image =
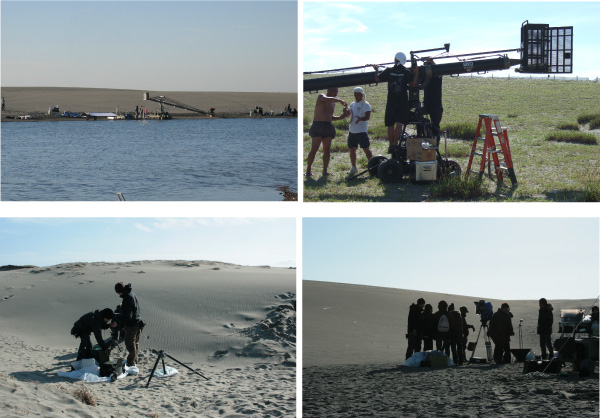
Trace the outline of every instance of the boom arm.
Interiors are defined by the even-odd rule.
[[[155,102],[160,103],[161,107],[161,113],[164,113],[164,109],[163,107],[165,104],[186,110],[202,114],[209,114],[209,112],[204,111],[191,106],[187,105],[176,100],[165,96],[160,96],[150,97],[148,93],[144,93],[144,100],[154,101]]]
[[[432,77],[439,76],[478,72],[482,72],[508,69],[513,66],[521,64],[521,59],[511,59],[506,56],[498,58],[470,61],[456,62],[443,64],[419,66],[419,83],[421,84]],[[374,84],[376,72],[371,72],[348,74],[304,80],[304,91],[311,91],[324,90],[329,88],[355,86],[356,85]]]

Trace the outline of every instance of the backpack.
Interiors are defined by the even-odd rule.
[[[117,376],[123,372],[123,359],[108,361],[100,364],[100,368],[99,373],[101,377],[112,377],[111,375],[115,374],[115,381]]]
[[[449,332],[450,328],[450,326],[448,318],[446,314],[442,314],[439,319],[437,328],[439,333],[440,332],[445,333]]]

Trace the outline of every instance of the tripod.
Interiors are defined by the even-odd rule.
[[[146,387],[148,387],[156,369],[160,360],[162,360],[163,371],[166,375],[166,369],[164,361],[165,356],[176,362],[181,365],[188,369],[194,373],[197,374],[207,380],[211,380],[193,369],[171,356],[163,350],[159,350],[158,356],[148,380]]]
[[[481,320],[481,324],[475,344],[474,344],[471,356],[469,360],[470,364],[472,362],[479,339],[483,329],[483,338],[485,343],[487,359],[488,362],[492,361],[493,357],[490,338],[488,334],[488,328],[487,321]]]
[[[520,319],[520,322],[518,327],[519,343],[519,348],[522,349],[523,349],[523,342],[522,327],[523,319]]]

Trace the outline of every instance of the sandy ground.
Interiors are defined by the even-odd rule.
[[[4,416],[141,417],[199,416],[216,417],[266,416],[272,417],[296,416],[295,334],[295,270],[263,267],[247,267],[204,261],[145,261],[126,263],[77,263],[0,272],[0,354],[3,366],[0,372],[0,405]],[[142,334],[139,376],[131,376],[113,383],[87,383],[98,405],[85,405],[72,394],[83,383],[57,376],[56,371],[69,371],[79,342],[70,335],[72,324],[82,315],[94,309],[109,307],[114,309],[120,300],[112,288],[117,281],[130,282],[140,301],[143,319],[148,323]],[[145,387],[151,369],[161,349],[208,377],[207,381],[167,358],[166,365],[177,369],[180,374],[169,378],[153,378],[149,387]],[[113,349],[112,358],[125,356],[125,348],[122,353]]]
[[[117,108],[121,113],[134,111],[135,106],[146,106],[149,112],[155,112],[161,106],[155,102],[142,100],[144,91],[112,89],[35,87],[2,87],[1,94],[6,100],[6,109],[1,116],[14,116],[39,113],[47,113],[50,106],[58,106],[61,112],[69,110],[75,113],[84,112],[116,112]],[[298,97],[296,93],[271,93],[221,92],[200,92],[150,91],[150,97],[165,96],[207,112],[211,108],[215,108],[215,115],[232,114],[242,114],[246,115],[257,106],[263,107],[264,112],[272,110],[276,113],[280,113],[290,104],[292,108],[298,108]],[[195,113],[168,106],[164,110],[174,114],[197,115]]]
[[[302,397],[304,417],[344,417],[348,416],[411,417],[445,416],[452,417],[499,416],[599,416],[598,362],[593,377],[581,378],[572,373],[569,362],[564,370],[567,376],[551,375],[523,374],[523,363],[505,365],[485,364],[472,364],[440,369],[402,367],[407,346],[405,335],[409,306],[421,296],[437,310],[437,303],[442,299],[459,307],[463,305],[468,307],[467,321],[479,331],[480,323],[475,311],[474,301],[480,298],[404,290],[308,281],[303,281],[303,348]],[[516,334],[511,343],[512,348],[519,348],[518,331],[519,319],[523,318],[523,345],[539,354],[539,338],[536,334],[538,303],[534,301],[509,301]],[[561,308],[589,308],[594,300],[548,300],[554,307],[555,331]],[[485,346],[480,339],[474,356],[485,357]],[[495,311],[503,301],[491,300]],[[471,332],[468,341],[474,341],[478,335]]]

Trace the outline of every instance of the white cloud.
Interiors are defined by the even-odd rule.
[[[136,223],[132,226],[137,229],[144,232],[152,232],[152,229],[146,226],[139,223]]]

